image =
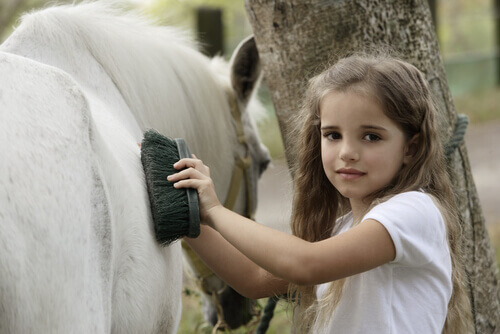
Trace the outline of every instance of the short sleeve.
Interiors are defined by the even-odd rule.
[[[396,195],[388,200],[376,206],[365,215],[363,220],[370,219],[376,220],[384,226],[392,238],[396,251],[396,256],[392,263],[408,266],[419,266],[424,265],[432,261],[433,257],[442,252],[444,246],[447,250],[446,232],[445,225],[441,213],[429,195],[421,192],[412,191]]]

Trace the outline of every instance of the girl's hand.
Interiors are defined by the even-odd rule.
[[[210,177],[209,166],[204,165],[202,161],[198,159],[193,154],[193,158],[189,158],[181,159],[173,165],[174,168],[181,171],[167,177],[168,181],[174,182],[174,188],[193,188],[197,190],[199,197],[200,212],[201,220],[209,224],[209,213],[214,209],[222,206],[217,197],[212,179]]]

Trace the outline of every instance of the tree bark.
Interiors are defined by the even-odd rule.
[[[438,106],[443,141],[447,141],[453,131],[457,116],[448,86],[427,0],[400,1],[382,0],[245,0],[246,11],[253,29],[264,70],[265,79],[270,90],[284,141],[285,151],[289,164],[297,159],[293,141],[286,136],[290,131],[290,120],[299,109],[309,78],[316,74],[343,54],[350,52],[375,50],[389,46],[403,58],[424,72],[434,94]],[[476,333],[493,333],[500,330],[500,300],[498,270],[494,254],[485,225],[475,186],[472,177],[465,144],[463,142],[452,156],[450,164],[452,180],[463,227],[463,240],[466,258],[465,263],[466,271],[470,281],[469,288],[472,311]]]

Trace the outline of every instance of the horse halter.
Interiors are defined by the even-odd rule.
[[[235,164],[232,175],[229,190],[224,205],[228,209],[232,210],[236,202],[243,178],[245,180],[246,192],[246,209],[245,216],[250,219],[254,219],[254,213],[251,193],[250,184],[249,167],[250,169],[252,161],[251,159],[249,147],[245,135],[240,111],[235,97],[233,92],[228,91],[226,94],[229,104],[232,117],[234,122],[238,143],[243,146],[246,155],[243,157],[238,153],[235,159]]]
[[[243,157],[239,152],[235,157],[235,165],[233,171],[229,188],[224,205],[224,206],[232,211],[236,203],[243,179],[244,179],[246,188],[246,203],[245,216],[250,219],[254,219],[254,211],[250,183],[249,169],[252,163],[249,146],[245,136],[241,113],[237,102],[233,92],[227,89],[226,94],[234,124],[238,142],[243,148],[245,153]],[[211,295],[217,310],[218,323],[216,324],[215,329],[226,325],[222,308],[215,297],[215,295],[221,292],[225,289],[226,285],[219,291],[210,291],[207,280],[215,275],[210,268],[208,268],[196,254],[187,244],[183,239],[182,241],[182,247],[194,268],[195,273],[199,286],[206,294]]]
[[[224,205],[225,207],[232,210],[237,200],[243,177],[244,178],[246,187],[246,209],[245,216],[250,219],[254,218],[253,206],[250,185],[249,169],[252,162],[248,144],[246,140],[241,114],[235,97],[233,92],[227,90],[226,93],[232,117],[233,117],[238,143],[244,147],[245,155],[243,158],[239,153],[235,156],[235,164],[232,175],[228,193]],[[202,289],[210,295],[204,281],[209,277],[215,275],[201,260],[186,243],[182,240],[182,247],[186,252],[195,270],[198,277],[202,282]]]

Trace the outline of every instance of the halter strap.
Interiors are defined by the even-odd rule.
[[[241,185],[242,178],[245,180],[246,192],[246,217],[253,219],[254,216],[252,199],[250,185],[250,178],[248,170],[251,166],[251,157],[249,151],[249,147],[245,136],[243,124],[239,108],[233,92],[227,91],[226,94],[229,104],[232,117],[234,121],[235,129],[239,145],[244,146],[245,152],[245,156],[243,157],[238,154],[235,158],[235,163],[228,192],[224,205],[227,208],[231,210],[233,209],[237,199]]]
[[[235,158],[235,163],[227,196],[224,205],[228,209],[232,210],[236,202],[243,178],[245,180],[247,204],[246,205],[246,217],[253,219],[252,200],[249,174],[248,170],[251,166],[251,158],[247,141],[245,137],[244,128],[237,102],[233,92],[227,90],[226,94],[230,108],[231,114],[234,121],[235,130],[237,138],[239,144],[244,146],[245,152],[244,158],[238,154]],[[201,288],[206,294],[211,294],[206,285],[206,280],[214,274],[211,269],[207,267],[183,239],[181,243],[194,269]]]

